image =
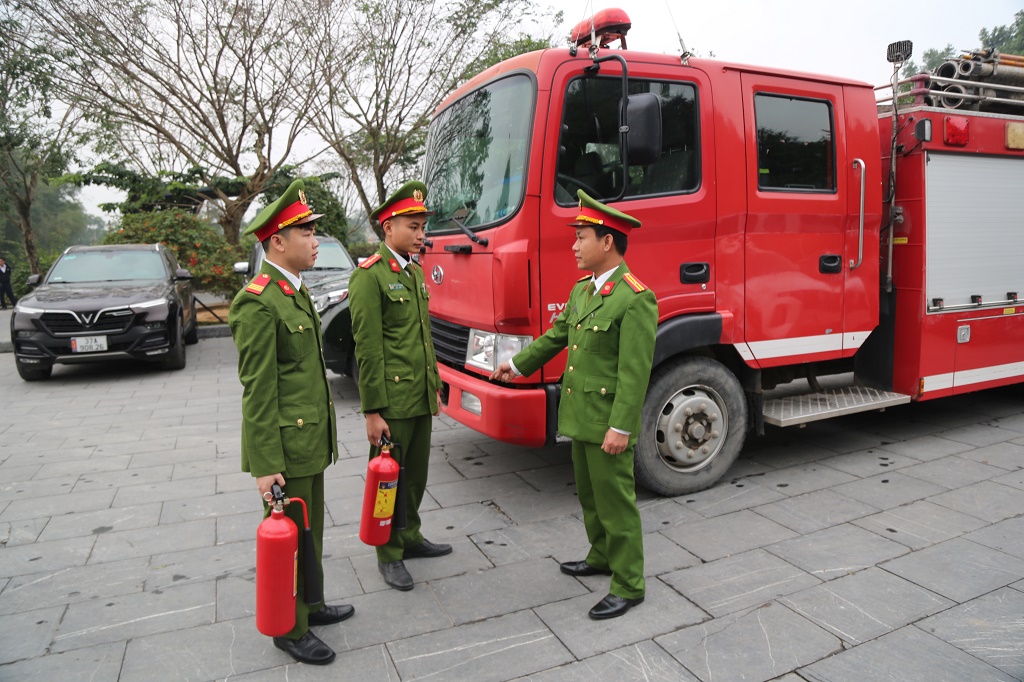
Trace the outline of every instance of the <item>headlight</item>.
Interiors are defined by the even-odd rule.
[[[15,305],[14,311],[27,314],[36,314],[40,315],[46,312],[44,309],[35,308],[31,307],[19,303]]]
[[[158,299],[152,300],[134,304],[129,307],[135,312],[138,312],[150,308],[167,304],[167,298],[160,298]]]
[[[346,299],[347,297],[347,289],[340,289],[316,296],[313,300],[315,308],[318,314],[323,312],[330,307]]]
[[[469,339],[465,364],[483,369],[488,372],[492,372],[503,362],[508,360],[532,342],[534,338],[527,336],[514,336],[479,330],[471,329]]]

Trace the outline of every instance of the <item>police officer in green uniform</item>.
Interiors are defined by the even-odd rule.
[[[579,215],[573,224],[577,236],[573,248],[579,269],[593,272],[575,284],[564,310],[547,332],[507,362],[503,362],[490,378],[508,382],[520,374],[528,376],[567,347],[567,364],[562,380],[558,422],[559,433],[572,439],[572,457],[576,484],[591,550],[584,560],[561,563],[560,569],[572,576],[611,575],[610,593],[588,612],[592,619],[619,617],[644,600],[645,590],[641,519],[635,501],[633,450],[640,429],[641,411],[651,373],[658,317],[656,296],[631,273],[624,260],[629,232],[641,226],[638,220],[596,201],[580,190]]]
[[[242,470],[252,473],[265,503],[265,516],[271,512],[266,502],[273,484],[278,483],[289,497],[300,498],[307,504],[316,557],[300,556],[300,562],[316,560],[323,581],[322,544],[324,517],[324,469],[338,458],[336,418],[323,356],[319,316],[299,275],[314,265],[318,245],[313,228],[318,217],[306,204],[303,181],[296,179],[279,199],[267,206],[246,229],[245,234],[255,234],[262,244],[266,257],[257,276],[234,298],[229,311],[229,326],[239,354],[238,375],[243,386],[242,409]],[[274,644],[300,662],[325,665],[335,659],[335,652],[308,629],[345,620],[355,612],[351,605],[305,605],[302,566],[298,571],[295,627],[284,637],[274,637]],[[302,506],[292,503],[285,512],[301,529],[304,525]]]
[[[412,258],[422,246],[428,212],[424,205],[427,189],[423,182],[412,181],[403,185],[369,216],[374,220],[379,220],[386,237],[378,252],[363,261],[350,279],[349,294],[361,406],[365,418],[371,458],[377,454],[382,434],[399,445],[405,472],[405,489],[408,518],[405,530],[392,529],[389,542],[377,548],[378,567],[386,583],[397,590],[413,590],[413,580],[404,563],[404,559],[437,557],[452,553],[451,545],[431,543],[421,535],[418,510],[426,487],[432,420],[439,412],[440,379],[430,333],[427,291],[422,270]]]

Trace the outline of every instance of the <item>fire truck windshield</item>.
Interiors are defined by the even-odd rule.
[[[527,75],[511,75],[470,93],[441,112],[430,125],[425,158],[424,179],[429,189],[428,200],[429,208],[437,213],[428,222],[427,232],[457,230],[453,218],[471,229],[499,222],[514,213],[521,204],[524,191],[529,132],[533,116],[534,84]]]

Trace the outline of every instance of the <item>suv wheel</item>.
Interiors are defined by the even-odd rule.
[[[191,305],[191,314],[192,324],[190,329],[185,333],[184,338],[185,343],[189,345],[197,344],[199,340],[198,331],[198,322],[196,316],[196,310],[195,299],[193,298]]]
[[[180,315],[175,326],[174,340],[169,350],[168,355],[163,364],[166,369],[175,370],[180,370],[185,368],[186,364],[186,358],[185,341],[183,333],[183,320]]]

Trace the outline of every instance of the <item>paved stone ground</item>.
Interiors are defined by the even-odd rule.
[[[427,537],[455,544],[453,556],[407,562],[417,586],[407,594],[386,588],[356,530],[367,450],[354,386],[348,378],[333,377],[343,459],[329,470],[325,562],[327,598],[357,606],[353,620],[317,630],[339,655],[329,668],[296,665],[256,631],[254,623],[254,536],[261,505],[250,476],[239,472],[239,387],[231,339],[209,338],[190,348],[187,369],[172,373],[140,366],[58,367],[48,383],[21,383],[10,354],[0,355],[0,680],[468,680],[603,681],[644,680],[971,681],[1024,679],[1024,389],[1004,389],[771,433],[751,443],[728,477],[711,490],[670,500],[641,493],[648,581],[648,601],[620,619],[594,623],[585,612],[607,592],[607,577],[571,578],[558,572],[557,562],[581,558],[587,549],[566,446],[532,450],[492,442],[444,417],[436,419],[430,483],[422,510]]]

